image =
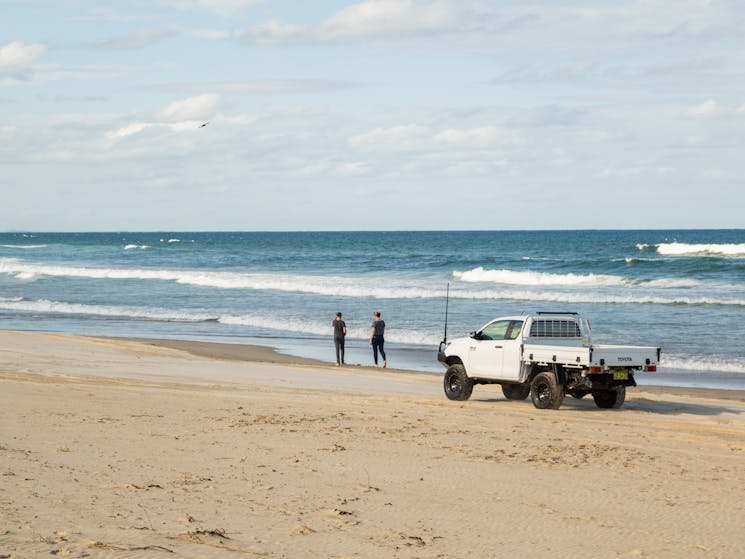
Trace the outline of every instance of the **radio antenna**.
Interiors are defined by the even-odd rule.
[[[447,283],[446,296],[446,301],[445,318],[444,333],[444,337],[443,341],[446,342],[447,340],[447,334],[448,316],[449,294],[449,282]]]
[[[447,285],[446,296],[445,321],[444,330],[444,339],[440,342],[438,350],[438,359],[444,362],[446,362],[442,360],[445,359],[443,351],[445,346],[447,345],[447,331],[448,315],[449,293],[449,281]]]

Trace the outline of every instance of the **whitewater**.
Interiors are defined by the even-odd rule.
[[[360,363],[369,363],[367,340],[373,310],[380,310],[388,325],[386,339],[397,364],[424,371],[441,371],[433,353],[443,334],[446,287],[450,294],[448,331],[452,337],[474,331],[495,316],[546,310],[577,311],[591,318],[595,342],[662,346],[664,359],[657,383],[690,384],[721,383],[731,387],[745,377],[745,349],[740,333],[745,311],[745,235],[744,231],[595,231],[252,233],[0,233],[0,318],[4,328],[113,336],[177,338],[267,344],[295,354],[331,360],[330,323],[336,311],[342,311],[349,328],[349,344]]]

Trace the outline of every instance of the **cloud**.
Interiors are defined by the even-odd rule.
[[[348,138],[347,143],[353,149],[369,152],[418,152],[426,156],[440,157],[443,150],[452,153],[457,149],[462,153],[471,151],[478,152],[486,148],[492,148],[509,145],[517,145],[523,142],[512,132],[495,127],[447,128],[438,130],[414,124],[377,128]]]
[[[202,122],[198,121],[182,121],[173,123],[151,122],[136,122],[108,133],[107,138],[115,140],[138,134],[147,130],[158,130],[158,129],[175,132],[180,132],[196,130]]]
[[[636,165],[638,166],[622,167],[624,168],[616,167],[605,167],[597,174],[597,178],[606,179],[611,179],[633,177],[639,176],[648,171],[647,167]]]
[[[175,8],[208,11],[213,12],[221,16],[226,17],[233,15],[245,8],[262,2],[264,0],[166,0],[164,3]]]
[[[479,127],[468,129],[450,129],[444,130],[434,135],[433,139],[434,143],[451,147],[464,147],[475,148],[491,146],[503,142],[506,138],[503,132],[497,128],[493,127]]]
[[[581,3],[567,8],[558,6],[549,13],[552,20],[564,13],[571,20],[580,22],[583,28],[613,30],[614,35],[656,40],[697,40],[708,41],[712,39],[741,36],[742,30],[741,14],[736,2],[713,2],[709,0],[681,0],[674,5],[676,9],[671,10],[669,0],[647,0],[628,3],[609,2]]]
[[[48,48],[42,44],[33,44],[27,45],[19,41],[15,41],[0,47],[0,79],[5,78],[22,81],[30,79],[32,73],[29,66],[45,53]]]
[[[701,58],[700,57],[687,59],[676,59],[657,62],[644,69],[642,75],[646,77],[656,78],[674,76],[690,76],[697,73],[703,73],[724,67],[724,59],[715,57]]]
[[[176,32],[168,30],[145,30],[129,35],[117,37],[95,44],[94,48],[109,49],[115,50],[120,49],[137,49],[152,45],[164,39],[177,35]]]
[[[699,119],[710,118],[723,118],[740,117],[745,116],[745,103],[735,107],[736,106],[722,104],[713,99],[708,99],[700,104],[686,110],[684,114],[686,117]]]
[[[159,110],[156,116],[161,120],[173,122],[174,121],[193,120],[209,118],[215,111],[219,104],[221,99],[219,95],[210,93],[197,96],[173,102]]]
[[[446,176],[460,176],[487,175],[491,174],[508,165],[508,161],[504,159],[495,159],[493,160],[456,160],[445,166],[442,171]]]
[[[519,128],[536,127],[561,126],[572,126],[577,125],[584,111],[577,109],[569,109],[560,107],[556,105],[551,105],[522,112],[515,115],[507,120],[507,126]]]
[[[207,89],[211,91],[227,94],[256,94],[279,93],[326,92],[347,89],[357,86],[354,82],[338,80],[318,79],[268,79],[264,80],[252,80],[240,81],[179,83],[167,84],[159,84],[150,86],[146,88],[159,91],[182,92],[203,91]]]
[[[525,141],[515,131],[492,126],[454,127],[408,124],[396,126],[381,127],[347,137],[347,145],[351,151],[349,157],[355,152],[364,154],[364,174],[371,176],[399,177],[446,176],[484,176],[490,173],[503,174],[510,166],[509,152],[519,151]],[[351,167],[350,171],[360,170]]]
[[[108,140],[118,140],[146,132],[158,133],[169,132],[177,133],[194,131],[198,129],[204,120],[215,116],[215,112],[220,102],[220,96],[215,94],[205,94],[173,102],[154,112],[154,120],[132,122],[104,134]]]
[[[437,33],[451,29],[461,18],[462,10],[445,2],[422,3],[409,0],[368,0],[345,8],[324,23],[324,31],[332,37],[341,38],[348,38],[360,36],[381,36],[399,35],[403,33],[413,33],[424,34]]]
[[[336,43],[405,38],[415,35],[439,35],[462,30],[469,22],[475,25],[477,21],[473,16],[472,10],[446,0],[440,0],[425,2],[421,0],[365,0],[344,8],[318,25],[305,25],[287,24],[277,20],[270,20],[245,32],[240,38],[244,42],[254,44],[289,44]]]
[[[664,54],[658,54],[660,59],[652,62],[624,60],[619,63],[600,54],[595,61],[580,59],[568,63],[564,62],[553,67],[547,64],[537,66],[533,61],[506,68],[486,83],[497,86],[507,84],[535,84],[548,83],[567,84],[606,83],[625,88],[643,82],[653,84],[653,82],[664,83],[676,78],[689,79],[696,75],[713,75],[726,67],[726,58],[700,57],[666,59]],[[582,57],[588,57],[587,53],[582,53]]]
[[[412,149],[420,146],[425,139],[428,132],[427,128],[414,124],[410,124],[384,128],[376,128],[367,132],[351,136],[348,140],[348,144],[354,148],[365,150]]]
[[[365,162],[356,161],[354,162],[348,162],[337,165],[333,172],[336,175],[346,177],[362,176],[366,174],[370,171],[369,165]]]
[[[721,110],[715,100],[710,99],[697,106],[691,108],[685,113],[689,116],[694,117],[705,117],[714,116],[718,114]]]

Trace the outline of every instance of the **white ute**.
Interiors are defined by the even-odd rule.
[[[475,384],[500,384],[505,397],[511,400],[523,400],[530,394],[535,407],[541,409],[558,409],[566,393],[578,399],[590,393],[599,408],[620,408],[625,400],[626,386],[637,386],[633,375],[638,371],[656,371],[661,351],[660,347],[646,347],[592,344],[589,321],[575,313],[538,312],[532,315],[499,317],[491,321],[468,337],[441,342],[437,358],[447,369],[444,378],[444,392],[450,400],[468,400]]]

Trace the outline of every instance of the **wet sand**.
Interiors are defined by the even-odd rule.
[[[559,411],[537,411],[530,402],[505,401],[498,386],[478,387],[468,402],[449,402],[442,393],[440,375],[334,366],[277,354],[265,348],[233,347],[197,342],[116,340],[0,331],[0,556],[5,557],[409,557],[732,557],[745,557],[745,474],[745,400],[741,392],[643,387],[630,390],[623,410],[598,410],[590,399],[567,399]]]
[[[258,362],[281,364],[328,366],[332,363],[281,353],[268,346],[165,339],[118,338],[127,341],[136,341],[151,346],[178,349],[196,356],[222,360]],[[649,393],[688,396],[697,396],[726,400],[745,401],[745,390],[730,390],[714,388],[681,387],[661,385],[646,385],[636,390]],[[404,369],[390,368],[389,372],[398,372],[411,373],[411,370]],[[426,371],[415,371],[420,374],[434,375],[440,378],[439,374]],[[375,369],[371,366],[366,367],[355,366],[364,369]],[[644,373],[649,376],[654,373]],[[654,383],[653,377],[649,382]]]

